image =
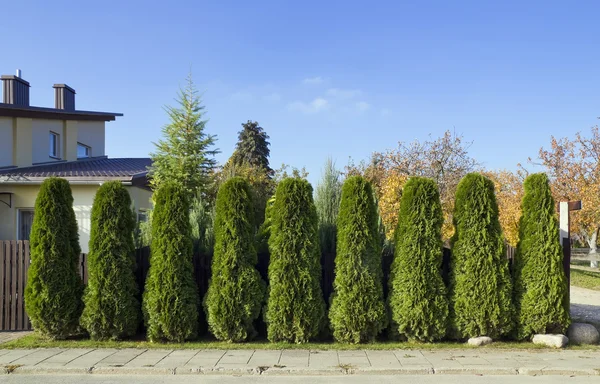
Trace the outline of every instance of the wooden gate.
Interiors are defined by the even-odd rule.
[[[6,331],[27,330],[31,330],[31,325],[28,317],[25,311],[23,296],[26,284],[27,272],[30,262],[28,241],[0,241],[0,261],[1,265],[0,282],[0,298],[1,302],[0,311],[0,330]]]

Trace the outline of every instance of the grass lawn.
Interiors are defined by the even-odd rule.
[[[152,349],[266,349],[270,350],[291,349],[332,350],[345,350],[366,349],[375,350],[418,349],[467,349],[474,348],[522,350],[548,349],[530,342],[496,342],[484,347],[470,347],[466,343],[452,342],[427,343],[407,342],[380,342],[355,345],[329,342],[298,344],[282,343],[270,343],[265,340],[243,343],[229,343],[212,340],[205,340],[182,343],[153,343],[146,341],[142,338],[138,340],[118,341],[92,341],[85,338],[55,341],[46,339],[35,333],[19,339],[0,345],[1,349],[32,348],[129,348]],[[568,348],[575,349],[600,350],[600,346],[588,346],[582,347],[574,346]]]
[[[571,285],[579,287],[584,288],[600,291],[600,272],[596,272],[591,270],[587,270],[578,268],[571,267]]]

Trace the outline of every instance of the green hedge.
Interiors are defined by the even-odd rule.
[[[337,341],[355,343],[373,341],[376,337],[387,325],[387,315],[383,297],[381,249],[378,228],[378,217],[370,183],[360,176],[354,176],[346,179],[342,189],[340,210],[337,222],[337,245],[336,249],[334,291],[332,296],[329,317],[334,337]]]
[[[438,188],[433,180],[420,177],[413,177],[404,186],[401,200],[398,225],[395,234],[395,254],[390,277],[390,286],[389,303],[392,320],[392,335],[397,334],[405,339],[430,342],[441,339],[446,335],[449,311],[446,288],[441,273],[441,267],[443,254],[442,227],[444,221]]]
[[[69,183],[64,179],[51,177],[47,179],[41,184],[35,204],[35,213],[30,235],[30,248],[31,262],[28,272],[28,280],[25,292],[25,306],[33,327],[43,335],[56,339],[63,339],[78,332],[79,319],[83,308],[82,300],[83,286],[79,273],[79,258],[81,253],[78,236],[78,229],[73,208],[73,199]]]
[[[238,176],[227,181],[220,187],[216,202],[215,237],[215,246],[212,264],[212,276],[205,300],[205,306],[209,328],[216,338],[223,341],[238,342],[244,341],[255,336],[256,332],[253,322],[259,317],[265,294],[265,285],[256,269],[257,255],[254,243],[255,235],[254,208],[250,186],[247,181]]]
[[[520,236],[515,257],[514,283],[517,330],[517,338],[521,340],[530,338],[536,333],[555,333],[564,334],[570,323],[570,318],[568,296],[568,285],[563,266],[563,258],[562,249],[558,235],[559,230],[557,218],[555,214],[555,203],[551,193],[548,177],[542,173],[529,175],[524,183],[524,196],[522,202],[522,213],[519,226]]]
[[[453,218],[456,232],[452,240],[452,252],[450,286],[450,304],[451,336],[460,339],[481,336],[488,336],[494,338],[509,334],[513,327],[512,284],[504,248],[504,241],[500,224],[498,220],[498,208],[494,192],[494,185],[492,181],[476,172],[465,176],[459,183],[456,194],[454,214]]]
[[[118,339],[135,335],[140,319],[140,304],[137,298],[138,289],[134,274],[135,262],[135,249],[133,235],[136,223],[131,210],[131,199],[128,192],[119,181],[112,181],[103,184],[96,193],[91,212],[91,229],[88,259],[88,283],[84,296],[85,306],[81,320],[81,324],[88,332],[93,340]]]
[[[148,339],[155,341],[164,340],[178,342],[195,338],[198,332],[199,296],[193,273],[192,256],[192,245],[189,215],[190,206],[187,195],[178,184],[170,183],[163,183],[154,194],[155,203],[152,221],[152,237],[150,267],[143,296],[143,307]]]
[[[321,272],[318,233],[318,221],[313,199],[312,188],[306,180],[298,178],[286,178],[278,185],[272,210],[269,241],[270,261],[268,273],[269,277],[269,290],[265,318],[269,341],[306,342],[316,337],[324,325],[325,317],[325,306],[320,285]]]

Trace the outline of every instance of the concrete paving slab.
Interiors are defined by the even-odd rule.
[[[281,354],[280,363],[278,364],[285,366],[289,368],[294,366],[295,368],[300,367],[307,368],[309,365],[309,354],[310,354],[308,350],[283,350]]]
[[[227,351],[219,350],[201,350],[186,363],[185,368],[211,368],[217,365],[220,359],[224,356]]]
[[[375,368],[399,368],[402,366],[392,351],[385,351],[371,350],[367,350],[366,353],[369,360],[371,366]]]
[[[65,365],[65,367],[72,368],[89,368],[94,366],[100,361],[114,354],[119,350],[116,349],[96,349],[73,360]]]
[[[108,367],[106,366],[115,367],[124,366],[138,356],[145,352],[147,350],[143,349],[128,348],[119,350],[115,353],[103,359],[93,366],[98,367]]]
[[[19,359],[30,354],[32,354],[36,352],[36,350],[12,350],[8,353],[1,356],[0,357],[0,364],[10,364]]]
[[[483,365],[485,366],[490,365],[490,362],[486,359],[482,357],[478,357],[470,356],[468,357],[464,356],[458,355],[452,357],[463,366],[468,365]]]
[[[402,367],[413,368],[431,368],[432,364],[426,359],[420,351],[410,350],[397,350],[392,351],[400,363]]]
[[[371,365],[367,356],[366,351],[362,350],[358,350],[356,351],[338,351],[339,363],[340,367],[364,368],[372,366]]]
[[[125,367],[133,368],[136,367],[151,367],[155,365],[171,353],[174,351],[172,350],[153,350],[148,350],[134,358],[125,365]]]
[[[159,368],[171,368],[182,367],[186,365],[198,352],[197,350],[174,350],[174,351],[154,365],[154,367]]]
[[[281,355],[281,350],[256,350],[253,354],[248,363],[249,366],[254,367],[273,367],[279,364],[279,360]]]
[[[48,368],[55,367],[61,367],[82,356],[94,350],[92,349],[68,349],[45,360],[35,366]]]
[[[310,351],[309,358],[309,368],[316,369],[330,369],[339,366],[339,360],[337,351],[320,351],[314,350]]]
[[[248,364],[254,353],[254,350],[228,350],[221,358],[218,363],[219,366],[226,365],[240,365],[244,366]]]

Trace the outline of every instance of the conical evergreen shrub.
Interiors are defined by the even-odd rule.
[[[494,338],[508,334],[513,328],[512,286],[501,228],[498,218],[498,208],[494,192],[494,185],[492,181],[476,172],[465,176],[460,182],[457,188],[454,213],[455,234],[452,240],[452,251],[450,285],[450,302],[451,336],[460,339],[481,336],[487,336]]]
[[[28,272],[28,280],[25,292],[25,306],[33,327],[44,336],[56,339],[63,339],[77,332],[79,321],[83,307],[82,300],[83,286],[79,273],[79,259],[81,251],[78,240],[78,230],[73,207],[73,199],[69,183],[64,179],[51,177],[47,179],[41,184],[35,204],[35,213],[30,235],[30,248],[31,262]]]
[[[297,178],[286,178],[277,187],[271,218],[269,245],[270,252],[268,301],[265,316],[267,327],[268,339],[273,342],[282,341],[300,343],[305,342],[317,336],[324,324],[325,316],[325,306],[320,285],[321,272],[320,259],[320,249],[318,239],[318,221],[311,187],[307,180]]]
[[[382,268],[382,258],[378,228],[378,218],[371,185],[362,176],[352,176],[343,183],[339,216],[337,222],[337,250],[335,258],[335,269],[334,292],[332,296],[329,316],[334,338],[339,342],[348,342],[355,343],[373,341],[376,337],[387,325],[387,315],[383,295]]]
[[[555,203],[551,193],[548,177],[542,173],[529,175],[524,182],[524,195],[521,206],[522,210],[519,227],[519,240],[515,257],[514,272],[514,283],[517,331],[517,338],[521,340],[531,338],[534,334],[557,333],[564,334],[570,324],[570,318],[568,296],[568,286],[562,262],[563,256],[558,234],[559,230],[558,223],[555,213]]]
[[[91,229],[88,259],[88,283],[84,296],[84,309],[81,319],[81,324],[88,332],[93,340],[119,339],[134,335],[138,327],[141,313],[140,304],[137,298],[138,289],[134,274],[135,262],[135,251],[133,233],[136,224],[131,209],[131,199],[127,190],[117,181],[112,181],[103,184],[96,193],[91,213]]]
[[[212,264],[212,276],[204,304],[210,331],[220,340],[232,342],[241,342],[255,336],[256,331],[252,323],[259,317],[265,294],[265,285],[256,269],[257,257],[255,243],[254,207],[249,183],[244,178],[234,177],[226,182],[220,187],[216,202],[215,235],[215,246]]]
[[[189,208],[189,200],[182,188],[177,184],[167,182],[162,184],[154,194],[155,203],[152,222],[152,237],[150,267],[146,281],[145,291],[143,295],[143,308],[148,338],[152,341],[164,340],[178,342],[195,338],[198,330],[199,300],[198,289],[194,279],[192,259],[192,250],[193,246],[190,233]]]
[[[397,334],[405,339],[429,342],[441,339],[446,335],[449,311],[446,288],[441,273],[441,267],[443,254],[442,227],[444,220],[438,188],[433,180],[420,177],[412,177],[404,186],[400,205],[398,225],[395,234],[395,254],[390,279],[389,303],[392,320],[393,334]]]

